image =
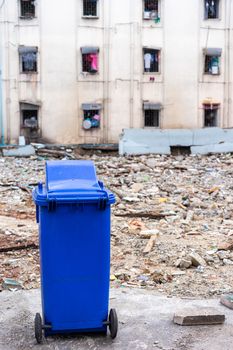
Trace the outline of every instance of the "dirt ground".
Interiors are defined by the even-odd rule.
[[[210,297],[233,291],[233,217],[233,156],[229,154],[216,156],[153,156],[124,157],[96,155],[81,156],[73,154],[76,159],[92,159],[95,163],[99,177],[116,196],[117,202],[112,209],[112,244],[111,283],[113,287],[127,286],[155,290],[170,296],[193,297]],[[34,156],[30,158],[0,158],[0,285],[2,289],[8,288],[4,282],[7,277],[19,282],[25,290],[39,287],[39,258],[37,228],[35,220],[35,209],[31,197],[31,191],[38,181],[44,181],[44,169],[46,157]]]

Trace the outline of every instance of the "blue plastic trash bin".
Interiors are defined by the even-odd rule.
[[[93,162],[89,161],[47,161],[46,166],[46,185],[39,184],[33,192],[33,198],[36,205],[36,215],[39,226],[40,250],[41,282],[42,318],[38,312],[35,318],[35,335],[38,342],[42,342],[42,330],[46,336],[58,333],[85,332],[100,332],[106,334],[108,325],[112,337],[116,337],[117,329],[117,317],[115,309],[111,309],[108,317],[110,262],[110,207],[115,201],[114,195],[105,188],[102,182],[98,181]]]

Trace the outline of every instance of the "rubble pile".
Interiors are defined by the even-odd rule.
[[[198,296],[207,297],[231,292],[233,288],[233,217],[233,156],[229,154],[209,156],[148,156],[126,157],[95,155],[81,155],[72,150],[62,152],[60,159],[69,153],[69,159],[92,159],[95,163],[99,178],[116,194],[117,202],[112,211],[112,242],[111,282],[113,287],[131,286],[152,289],[171,295],[190,297]],[[7,288],[6,278],[19,281],[24,289],[39,287],[39,261],[37,227],[35,221],[35,209],[31,197],[31,191],[38,181],[44,181],[44,160],[53,156],[44,152],[27,158],[0,158],[0,286]]]

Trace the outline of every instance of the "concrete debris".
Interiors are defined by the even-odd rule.
[[[202,155],[226,153],[233,153],[233,129],[212,128],[196,129],[167,129],[162,130],[132,129],[124,129],[122,135],[120,136],[119,149],[119,155],[132,155],[153,154],[168,155],[172,153],[172,147],[185,148],[193,155]]]
[[[21,283],[15,280],[7,278],[4,278],[3,281],[2,285],[3,289],[8,290],[13,290],[11,291],[22,289],[22,287]]]
[[[194,266],[198,267],[199,265],[204,266],[206,266],[206,262],[199,254],[195,253],[191,253],[189,256],[191,260],[193,266]]]
[[[140,232],[140,236],[143,238],[147,239],[148,237],[148,239],[152,237],[158,237],[159,235],[159,230],[155,229],[151,230],[144,230]]]
[[[225,322],[225,315],[214,308],[196,308],[198,309],[192,308],[194,309],[185,309],[179,312],[175,313],[173,320],[175,324],[177,324],[183,326],[189,326],[208,325],[212,325],[221,324]]]
[[[155,155],[124,157],[102,153],[95,154],[91,153],[81,154],[72,146],[62,146],[34,145],[37,154],[28,158],[10,157],[0,158],[0,286],[5,278],[21,281],[24,289],[39,288],[40,278],[37,225],[35,221],[35,208],[31,198],[31,191],[39,181],[44,182],[44,168],[46,159],[92,159],[96,164],[98,177],[116,194],[117,204],[112,208],[111,269],[111,285],[116,288],[129,286],[155,290],[169,296],[210,297],[232,293],[233,277],[232,273],[233,251],[232,245],[233,225],[232,215],[233,207],[233,156],[229,154],[214,156],[159,156]]]
[[[229,259],[225,258],[224,260],[223,258],[223,264],[226,265],[233,265],[233,261]]]
[[[221,304],[233,310],[233,294],[228,294],[230,295],[222,295],[220,301]]]
[[[138,183],[134,183],[131,188],[132,188],[132,192],[138,193],[139,192],[142,190],[143,190],[144,187],[143,184]]]
[[[179,259],[176,264],[176,266],[181,268],[182,269],[187,269],[192,266],[192,262],[191,259],[187,259],[183,258],[181,259]]]
[[[127,202],[140,202],[140,199],[139,198],[129,197],[124,197],[123,200]]]
[[[27,157],[34,156],[35,154],[35,150],[33,146],[31,145],[25,145],[27,146],[22,146],[15,148],[3,149],[2,152],[4,157]]]
[[[226,242],[220,242],[220,244],[218,246],[218,250],[233,250],[233,240]]]
[[[156,237],[155,235],[152,235],[149,240],[149,241],[146,246],[144,250],[143,251],[144,254],[146,254],[152,251],[153,248],[155,243]]]

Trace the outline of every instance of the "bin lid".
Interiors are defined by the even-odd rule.
[[[49,201],[66,203],[89,202],[97,202],[100,200],[106,200],[107,203],[111,204],[115,202],[115,198],[113,194],[105,188],[102,182],[98,181],[93,161],[77,160],[73,161],[50,161],[46,162],[46,183],[44,186],[40,185],[33,191],[33,198],[37,205],[46,205]]]

